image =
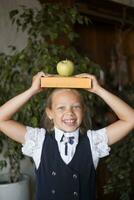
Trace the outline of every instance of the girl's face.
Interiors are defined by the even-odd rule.
[[[46,111],[49,118],[53,120],[54,126],[64,131],[69,132],[75,131],[80,125],[82,121],[83,116],[82,111],[83,113],[83,108],[81,102],[79,94],[77,92],[70,90],[63,90],[65,89],[57,91],[52,95],[52,105],[50,110],[50,108],[46,108]]]

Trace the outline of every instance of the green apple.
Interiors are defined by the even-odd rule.
[[[60,61],[57,65],[57,71],[60,76],[71,76],[73,74],[74,70],[74,65],[72,61],[68,60],[62,60],[64,61]]]

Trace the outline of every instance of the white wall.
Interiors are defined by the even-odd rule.
[[[16,27],[12,25],[10,20],[9,17],[9,11],[10,11],[19,7],[19,5],[25,5],[28,7],[35,8],[33,7],[39,8],[40,6],[39,2],[36,0],[0,0],[0,52],[10,53],[10,51],[8,47],[10,45],[17,46],[15,47],[19,50],[25,47],[27,41],[27,37],[26,33],[18,32],[16,31]],[[34,188],[34,165],[31,163],[30,159],[26,158],[28,159],[23,160],[21,164],[21,168],[22,172],[27,173],[31,176],[32,184],[32,188]],[[8,172],[9,168],[9,165],[7,168],[2,171],[0,171],[0,174]],[[0,155],[0,160],[2,159],[2,155]],[[33,193],[32,197],[33,195],[34,197],[34,192]],[[35,191],[34,189],[32,190]],[[33,197],[32,199],[34,199]]]
[[[13,26],[9,18],[9,13],[10,11],[19,7],[19,5],[25,5],[28,7],[34,7],[39,8],[40,6],[38,0],[0,0],[0,52],[5,52],[9,53],[10,52],[8,47],[9,45],[13,45],[17,47],[17,49],[19,49],[23,48],[26,44],[26,38],[27,38],[25,33],[17,32],[16,29],[15,25]]]

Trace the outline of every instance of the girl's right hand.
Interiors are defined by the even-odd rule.
[[[40,92],[44,89],[42,88],[41,87],[41,77],[49,76],[42,71],[40,72],[39,72],[34,76],[33,76],[31,89],[33,90],[35,94]]]
[[[41,77],[56,77],[60,75],[52,74],[45,73],[42,71],[40,72],[38,72],[34,77],[33,75],[32,85],[30,89],[32,89],[32,91],[35,95],[36,94],[44,90],[44,86],[42,89],[41,86]]]

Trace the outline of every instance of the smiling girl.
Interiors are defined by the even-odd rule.
[[[33,78],[32,86],[24,92],[13,98],[0,107],[0,130],[14,140],[22,144],[22,152],[26,155],[32,157],[35,163],[36,168],[37,186],[36,196],[37,200],[72,200],[76,199],[83,200],[95,200],[95,170],[98,164],[99,158],[109,155],[110,146],[124,137],[134,128],[134,110],[122,100],[105,89],[100,86],[95,77],[89,74],[81,74],[76,76],[81,77],[86,77],[92,79],[92,88],[86,90],[95,94],[102,98],[109,107],[114,111],[118,118],[118,120],[112,124],[99,130],[93,130],[87,129],[84,125],[86,108],[82,96],[77,89],[54,89],[52,93],[48,97],[46,103],[45,112],[47,116],[45,120],[45,128],[35,128],[24,125],[12,120],[13,115],[17,112],[35,95],[43,90],[40,85],[40,80],[42,76],[47,76],[42,72],[37,73]]]

